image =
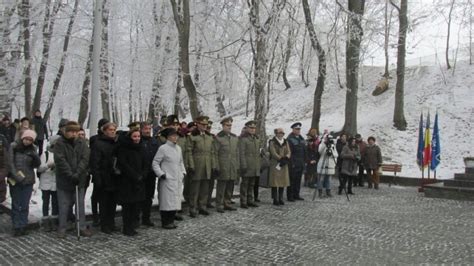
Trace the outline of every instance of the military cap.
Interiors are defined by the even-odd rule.
[[[167,138],[172,135],[177,134],[179,133],[173,128],[166,128],[160,132],[161,136],[165,137],[166,138]]]
[[[128,127],[130,130],[140,129],[140,123],[138,122],[133,122],[129,124]]]
[[[186,127],[189,129],[190,128],[196,126],[196,123],[195,122],[192,122],[188,123]]]
[[[256,121],[251,120],[251,121],[246,122],[245,125],[247,128],[256,128],[257,126]]]
[[[293,129],[296,129],[294,128],[299,129],[300,129],[302,125],[300,122],[297,122],[291,125],[292,130]]]
[[[233,118],[231,117],[227,117],[223,119],[222,119],[220,123],[220,124],[233,123]]]
[[[177,116],[175,115],[170,115],[166,117],[166,126],[170,126],[174,124],[180,124],[180,122]]]
[[[204,125],[208,125],[209,119],[209,117],[207,116],[200,116],[196,118],[196,123],[197,123]]]
[[[357,133],[355,136],[356,139],[361,138],[361,134]]]

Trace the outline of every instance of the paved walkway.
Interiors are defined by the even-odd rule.
[[[122,263],[176,263],[185,264],[208,263],[253,263],[356,264],[360,265],[375,264],[418,264],[422,263],[437,264],[443,263],[474,264],[474,205],[470,202],[424,198],[415,188],[382,186],[379,191],[362,188],[354,190],[356,194],[349,203],[344,196],[311,201],[312,190],[303,189],[303,196],[307,200],[279,206],[270,205],[269,190],[263,190],[261,207],[222,214],[214,212],[209,216],[192,219],[187,216],[185,221],[179,222],[177,230],[164,230],[160,228],[140,228],[138,237],[130,238],[118,233],[111,236],[97,232],[92,238],[77,240],[72,234],[65,239],[58,239],[55,233],[45,233],[37,230],[24,237],[12,238],[9,232],[0,231],[0,265],[10,264],[81,263],[115,264]],[[10,222],[3,213],[0,219],[0,228],[8,228]],[[159,224],[159,213],[154,213],[153,220]]]

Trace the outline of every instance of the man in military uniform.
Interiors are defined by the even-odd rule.
[[[216,198],[216,204],[217,212],[223,213],[226,210],[234,211],[236,209],[231,206],[231,200],[233,193],[234,183],[239,177],[239,140],[237,136],[231,132],[233,119],[230,117],[221,120],[222,130],[215,136],[214,143],[214,148],[217,158],[218,175],[217,179]]]
[[[256,121],[250,121],[245,124],[246,128],[246,132],[241,135],[239,143],[240,169],[242,180],[240,188],[240,204],[241,208],[258,207],[253,198],[254,186],[255,183],[260,174],[260,141],[256,133]]]
[[[292,130],[287,139],[290,147],[291,154],[289,167],[290,181],[290,185],[287,189],[287,199],[291,202],[297,200],[304,200],[300,195],[301,180],[305,165],[306,159],[306,142],[301,135],[301,127],[302,125],[299,121],[291,126]]]
[[[211,174],[211,178],[209,181],[208,195],[207,208],[214,208],[214,207],[211,202],[212,198],[212,194],[215,186],[216,175],[212,173]],[[215,137],[215,135],[211,133],[213,121],[209,120],[208,120],[208,124],[206,130],[214,139]],[[206,116],[207,119],[209,119],[210,118]]]
[[[190,215],[193,219],[197,214],[197,209],[201,215],[210,215],[206,208],[208,197],[209,181],[212,172],[216,172],[216,165],[213,147],[213,137],[206,131],[208,123],[208,118],[204,116],[201,116],[196,119],[197,128],[188,137],[186,143],[186,159],[188,166],[187,172],[190,176],[191,180],[190,201],[189,200]]]

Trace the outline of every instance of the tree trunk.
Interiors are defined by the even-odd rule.
[[[445,53],[447,69],[451,69],[451,66],[449,60],[449,50],[450,34],[452,17],[452,13],[454,6],[455,0],[452,0],[448,16],[448,22],[446,44],[446,48]]]
[[[2,45],[0,45],[0,62],[2,62],[0,65],[0,115],[5,114],[10,114],[11,117],[12,109],[12,104],[15,95],[13,87],[14,80],[10,76],[10,72],[16,69],[19,60],[19,52],[14,50],[19,50],[19,48],[15,49],[11,43],[10,38],[11,31],[10,26],[11,19],[14,13],[15,5],[11,6],[5,6],[2,13],[0,15],[0,36]],[[11,55],[8,59],[7,54]]]
[[[109,74],[108,44],[109,39],[108,32],[109,8],[107,0],[103,0],[102,17],[102,42],[100,63],[101,73],[101,93],[102,117],[108,119],[106,120],[111,120],[110,113],[110,90],[109,79],[110,73]]]
[[[312,20],[311,14],[308,2],[307,0],[302,0],[303,10],[305,15],[305,19],[307,30],[308,30],[311,42],[313,48],[317,53],[319,63],[318,64],[318,74],[317,83],[314,95],[313,112],[311,127],[316,128],[319,132],[319,125],[321,114],[321,103],[322,95],[324,91],[325,80],[326,76],[326,57],[325,52],[320,43],[317,37]]]
[[[164,111],[163,105],[160,92],[162,84],[162,77],[167,56],[171,51],[169,48],[170,38],[166,36],[164,52],[162,58],[161,69],[159,62],[159,57],[161,46],[161,32],[160,21],[164,20],[158,17],[156,1],[153,1],[153,15],[155,34],[154,46],[155,50],[154,75],[152,86],[152,90],[149,104],[148,109],[148,120],[153,121],[158,115]],[[162,18],[165,12],[164,8],[165,4],[162,4],[161,15]]]
[[[385,28],[384,35],[384,46],[385,66],[385,70],[383,75],[384,76],[382,77],[389,78],[389,48],[390,28],[389,19],[388,8],[389,4],[388,1],[390,0],[386,0],[385,7],[385,12],[384,17],[385,21],[385,25],[384,30]],[[391,18],[391,14],[390,12],[390,16]]]
[[[54,81],[53,86],[48,102],[45,114],[44,115],[44,119],[46,122],[49,118],[54,102],[56,94],[59,88],[60,83],[65,66],[65,62],[67,57],[67,53],[69,41],[77,12],[78,8],[79,0],[75,0],[73,9],[68,25],[65,37],[63,46],[62,55],[59,68],[56,77]]]
[[[362,40],[363,32],[361,22],[364,11],[365,0],[348,0],[348,12],[349,10],[347,25],[346,58],[346,83],[347,89],[346,93],[345,114],[345,122],[343,127],[343,131],[351,135],[355,135],[357,132],[357,104],[358,84],[358,80],[360,57],[360,45]]]
[[[397,64],[397,76],[395,98],[395,104],[393,121],[394,125],[397,129],[402,131],[406,130],[407,124],[404,114],[404,84],[405,68],[406,46],[406,37],[408,25],[407,12],[407,0],[401,0],[400,4],[399,13],[399,37],[398,41]]]
[[[470,11],[469,24],[469,64],[472,65],[473,59],[472,61],[473,55],[473,46],[472,48],[473,41],[472,34],[473,16],[473,7],[472,0],[469,0]]]
[[[88,58],[86,65],[83,83],[82,86],[82,90],[80,104],[78,120],[78,123],[83,127],[87,117],[89,110],[89,97],[91,78],[92,59],[93,55],[93,39],[94,33],[92,32],[91,40],[89,45]]]
[[[197,96],[197,92],[190,73],[189,60],[189,47],[190,25],[190,19],[189,0],[184,0],[181,2],[182,6],[180,6],[179,11],[175,0],[170,0],[172,7],[175,22],[177,27],[179,39],[180,67],[181,65],[182,77],[184,86],[188,95],[191,114],[193,119],[197,118],[200,114],[199,106],[199,102]]]
[[[284,90],[287,90],[291,88],[291,86],[287,78],[287,71],[288,65],[291,55],[292,46],[293,38],[293,34],[292,34],[294,29],[291,23],[288,27],[288,34],[287,38],[286,49],[284,55],[282,74],[282,76],[286,89]]]
[[[175,96],[174,101],[174,103],[173,114],[178,116],[179,115],[180,105],[180,97],[182,86],[181,87],[182,76],[182,72],[179,66],[178,68],[177,79]]]
[[[45,13],[42,32],[43,36],[43,40],[42,59],[40,65],[37,81],[35,95],[33,102],[32,110],[39,110],[41,107],[41,101],[43,89],[48,62],[49,56],[50,44],[53,32],[55,21],[56,16],[61,6],[61,1],[55,2],[52,13],[50,13],[51,0],[47,0],[45,6]]]
[[[29,117],[32,115],[31,108],[31,67],[32,61],[31,63],[30,44],[30,20],[29,16],[30,6],[29,0],[21,0],[19,11],[23,41],[23,50],[25,66],[23,71],[24,85],[24,94],[25,96],[24,100],[25,116]]]
[[[262,26],[260,22],[261,19],[259,10],[260,0],[251,0],[249,3],[250,7],[249,18],[255,32],[255,40],[256,44],[255,47],[254,62],[255,66],[254,77],[255,101],[255,110],[254,119],[257,124],[257,134],[259,135],[262,147],[265,143],[266,139],[266,119],[267,109],[265,91],[265,87],[267,80],[267,46],[271,30],[275,21],[279,15],[286,1],[274,1],[269,16]]]
[[[306,79],[304,62],[305,56],[305,48],[306,36],[307,30],[305,29],[302,42],[302,47],[300,61],[299,69],[300,71],[300,76],[302,81],[306,88],[307,87],[309,86],[309,82]]]

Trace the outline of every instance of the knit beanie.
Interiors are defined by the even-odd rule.
[[[24,131],[23,132],[21,136],[21,139],[27,138],[28,137],[32,139],[33,139],[33,141],[36,139],[37,135],[35,131],[28,129]]]

